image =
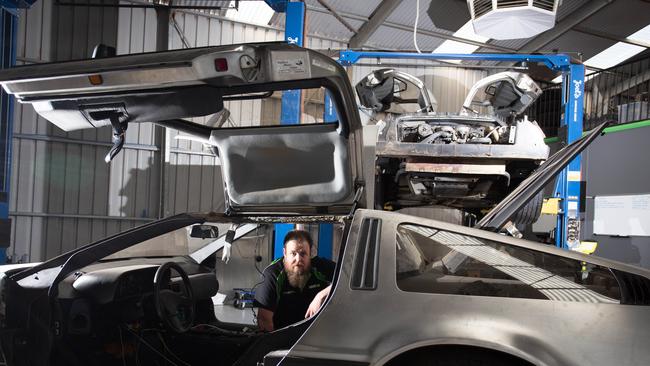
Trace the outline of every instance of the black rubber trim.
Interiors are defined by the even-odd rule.
[[[362,222],[358,241],[359,243],[355,255],[354,266],[351,283],[351,288],[357,290],[375,290],[377,286],[379,250],[381,220],[376,218],[365,218]]]

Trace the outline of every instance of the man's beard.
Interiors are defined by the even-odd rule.
[[[306,267],[300,268],[293,268],[289,266],[285,263],[285,271],[290,285],[295,288],[303,289],[308,281],[310,277],[311,273],[311,266],[307,265]]]

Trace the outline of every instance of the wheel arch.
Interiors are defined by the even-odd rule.
[[[380,358],[375,366],[395,366],[409,364],[411,362],[403,363],[408,360],[418,359],[424,355],[436,356],[454,354],[461,354],[466,357],[470,354],[482,356],[492,360],[501,360],[510,361],[507,363],[499,363],[508,366],[515,365],[528,366],[545,364],[535,357],[520,350],[499,345],[486,343],[480,344],[472,342],[459,340],[448,343],[421,342],[403,347],[388,354]]]

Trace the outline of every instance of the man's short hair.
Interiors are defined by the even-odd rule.
[[[286,245],[289,241],[294,240],[300,242],[305,242],[309,244],[310,249],[313,249],[313,244],[314,246],[313,240],[311,236],[308,231],[302,230],[290,230],[286,235],[284,239],[283,246],[286,249]]]

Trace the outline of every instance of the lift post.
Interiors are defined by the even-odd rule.
[[[551,70],[563,72],[563,94],[562,105],[564,113],[561,126],[567,130],[565,143],[569,144],[581,137],[583,128],[584,82],[585,70],[583,65],[571,63],[570,56],[563,54],[544,55],[522,54],[467,54],[383,52],[344,50],[340,52],[339,63],[344,66],[351,66],[363,59],[415,59],[438,60],[484,61],[542,63]],[[562,172],[558,178],[554,195],[561,199],[562,211],[558,216],[558,223],[556,227],[556,245],[567,250],[579,244],[580,224],[580,200],[581,158],[579,154]]]
[[[285,41],[288,43],[303,46],[306,7],[304,2],[291,2],[287,0],[266,0],[266,2],[275,12],[286,12],[285,29]],[[288,90],[282,92],[281,124],[299,124],[302,112],[302,94],[300,90]],[[318,242],[318,256],[331,259],[332,255],[333,241],[333,224],[327,223],[319,225]],[[282,257],[283,240],[286,233],[293,229],[293,224],[275,224],[274,251],[274,259]],[[326,95],[325,102],[324,122],[331,122],[336,120],[336,112],[330,98]]]
[[[580,244],[580,220],[579,215],[580,211],[581,181],[581,157],[579,154],[563,171],[556,184],[555,195],[561,199],[562,214],[558,216],[556,230],[556,246],[567,249],[573,248]],[[564,110],[563,126],[566,127],[567,144],[580,138],[583,131],[584,81],[585,70],[584,65],[571,64],[568,71],[563,71],[563,78],[562,99]]]
[[[0,252],[0,264],[5,264],[7,260],[6,249],[11,243],[11,221],[9,217],[9,199],[11,179],[12,151],[13,123],[13,99],[2,89],[0,93],[0,113],[1,117],[0,132]],[[0,69],[9,68],[15,66],[16,58],[18,15],[18,8],[28,8],[37,0],[1,0],[0,5],[0,38],[1,46]]]
[[[274,1],[266,1],[275,11],[282,10],[286,11],[285,42],[302,46],[303,42],[305,15],[306,8],[304,3],[300,2]],[[282,92],[281,107],[281,124],[285,125],[292,124],[299,124],[302,112],[302,95],[301,90],[286,90]],[[275,224],[274,245],[273,253],[274,260],[283,256],[283,250],[284,238],[288,232],[294,228],[294,224]]]

